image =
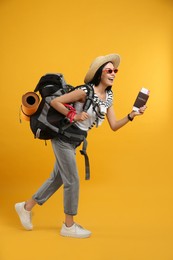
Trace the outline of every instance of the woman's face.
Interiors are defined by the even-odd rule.
[[[110,86],[112,86],[114,81],[115,75],[117,71],[114,67],[112,63],[110,62],[108,63],[104,66],[104,67],[102,71],[101,78],[101,83],[107,87]]]

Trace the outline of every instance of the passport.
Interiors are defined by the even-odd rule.
[[[150,91],[148,89],[144,88],[142,88],[139,92],[134,103],[133,107],[133,111],[139,112],[139,108],[145,105],[146,104],[149,97]]]

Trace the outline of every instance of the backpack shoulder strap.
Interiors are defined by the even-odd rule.
[[[87,96],[85,102],[83,106],[83,111],[86,112],[89,108],[93,102],[94,98],[94,92],[93,85],[88,84],[84,86],[87,88]]]

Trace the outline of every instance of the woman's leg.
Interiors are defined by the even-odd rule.
[[[31,207],[35,205],[34,202],[35,201],[38,205],[42,205],[58,190],[62,185],[62,179],[59,171],[59,167],[57,163],[56,161],[53,171],[50,176],[37,191],[32,197],[33,198],[27,201],[29,202],[25,204],[27,208],[27,204],[29,204]]]
[[[69,144],[70,143],[65,143],[60,140],[57,143],[56,139],[53,143],[53,147],[57,162],[64,186],[64,204],[65,222],[62,226],[60,233],[63,236],[71,237],[84,238],[91,236],[91,232],[85,229],[79,225],[75,223],[74,222],[74,217],[77,213],[78,206],[79,188],[79,180],[76,162],[75,145]]]
[[[52,143],[59,171],[63,182],[64,188],[64,214],[69,215],[67,218],[69,223],[70,222],[69,220],[73,218],[69,216],[73,216],[77,214],[78,205],[79,191],[79,180],[76,162],[76,149],[75,145],[64,142],[61,140],[54,139]]]
[[[48,178],[45,182],[33,196],[33,197],[28,200],[25,202],[16,203],[15,206],[16,211],[20,219],[21,223],[26,230],[31,230],[33,229],[32,220],[32,215],[31,211],[33,207],[37,204],[41,205],[47,201],[54,193],[56,191],[61,187],[62,183],[62,179],[60,174],[59,173],[57,163],[55,163],[54,169],[49,179]]]

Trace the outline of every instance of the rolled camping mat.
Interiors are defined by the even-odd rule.
[[[31,120],[30,119],[30,116],[36,112],[40,102],[40,98],[39,97],[35,92],[28,92],[22,96],[22,97],[21,114],[23,119],[27,121]]]

